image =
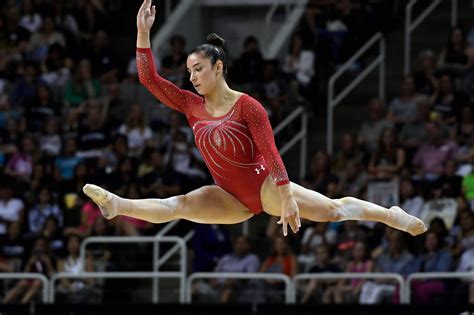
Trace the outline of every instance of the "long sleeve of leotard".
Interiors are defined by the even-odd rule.
[[[263,106],[255,100],[251,102],[247,103],[242,106],[242,116],[246,122],[253,139],[258,149],[261,153],[269,169],[270,174],[277,186],[288,184],[289,182],[288,176],[283,162],[275,144],[273,131],[267,114]]]
[[[176,86],[176,85],[160,76],[156,71],[156,69],[152,53],[150,48],[136,48],[136,57],[138,74],[140,83],[144,85],[157,99],[167,106],[182,113],[187,114],[192,107],[192,104],[200,101],[201,99],[195,94],[189,91],[183,90]]]

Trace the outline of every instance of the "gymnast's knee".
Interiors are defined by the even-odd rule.
[[[357,202],[356,203],[357,199],[353,197],[345,197],[333,200],[333,210],[332,216],[334,216],[334,221],[340,221],[349,220],[360,219],[363,213],[363,210]]]

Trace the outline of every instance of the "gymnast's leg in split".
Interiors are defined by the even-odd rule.
[[[123,215],[147,221],[153,223],[163,223],[179,219],[184,219],[199,223],[216,224],[236,224],[247,220],[254,215],[233,196],[218,186],[204,186],[188,193],[184,195],[180,195],[164,199],[130,199],[122,198],[102,188],[95,185],[88,184],[83,187],[84,193],[94,201],[99,207],[104,217],[108,219],[112,219],[118,215]]]
[[[299,209],[301,217],[313,221],[323,222],[353,220],[373,221],[383,223],[389,226],[409,233],[412,235],[417,235],[426,231],[426,227],[422,221],[414,216],[410,215],[400,208],[396,206],[389,208],[385,208],[370,202],[351,197],[346,197],[338,199],[331,199],[315,191],[303,187],[295,183],[291,183],[292,192]],[[261,193],[262,204],[265,212],[272,215],[277,216],[281,216],[280,198],[276,186],[270,178],[267,178],[262,186]]]

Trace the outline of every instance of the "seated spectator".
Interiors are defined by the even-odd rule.
[[[401,208],[411,215],[416,217],[420,217],[425,203],[423,197],[417,193],[414,186],[412,181],[408,179],[403,179],[400,183],[400,200]]]
[[[7,233],[7,228],[8,224],[14,222],[18,223],[21,229],[23,225],[25,208],[24,203],[21,199],[15,198],[13,195],[14,181],[4,177],[0,179],[0,236],[5,236]]]
[[[100,96],[101,85],[98,80],[92,77],[90,61],[83,59],[85,60],[81,60],[74,70],[72,78],[70,79],[65,88],[64,101],[67,107],[74,109],[79,107],[82,103],[90,99],[94,99]]]
[[[338,189],[339,193],[344,196],[350,196],[360,198],[362,193],[366,189],[369,178],[369,174],[365,170],[361,162],[357,162],[352,160],[350,160],[346,163],[346,167],[341,178]]]
[[[281,273],[286,275],[291,278],[295,276],[298,270],[298,266],[296,257],[292,252],[289,246],[286,238],[280,236],[274,239],[272,253],[265,259],[260,268],[260,272],[265,273]],[[265,294],[265,302],[276,302],[282,300],[282,281],[273,279],[266,279],[264,292]]]
[[[338,183],[338,177],[331,172],[331,164],[330,159],[327,153],[322,150],[320,150],[312,156],[309,176],[302,181],[301,185],[308,188],[319,192],[323,194],[326,194],[330,183]]]
[[[405,151],[398,143],[396,131],[393,127],[384,129],[380,138],[378,147],[374,152],[371,157],[368,169],[374,179],[391,181],[397,178],[401,170],[405,164]]]
[[[63,229],[59,226],[57,218],[53,216],[49,216],[44,223],[39,234],[41,238],[42,236],[48,242],[51,252],[52,258],[57,258],[63,254],[65,245],[64,244]]]
[[[302,34],[294,33],[290,41],[289,51],[282,67],[284,72],[294,79],[297,85],[297,90],[302,97],[309,97],[312,91],[311,85],[314,74],[314,68],[315,56],[313,51],[305,49],[303,39],[301,35]]]
[[[427,97],[423,96],[419,96],[416,101],[417,105],[417,112],[415,120],[411,122],[405,123],[400,130],[398,134],[399,138],[398,137],[399,142],[406,152],[407,160],[411,161],[416,151],[421,145],[427,141],[427,134],[425,129],[424,124],[429,121],[430,111],[430,105]]]
[[[239,57],[235,62],[234,68],[236,82],[243,84],[245,90],[254,91],[257,87],[262,81],[263,74],[264,62],[262,54],[259,47],[259,43],[256,37],[252,36],[247,36],[244,41],[242,54]]]
[[[445,248],[442,240],[439,235],[432,231],[429,231],[424,234],[425,239],[424,246],[424,253],[415,257],[411,263],[412,272],[446,272],[451,271],[452,263],[451,253]],[[445,293],[445,284],[443,281],[435,279],[425,280],[426,281],[421,280],[412,282],[412,285],[414,297],[413,302],[419,304],[428,304],[433,303],[435,296]]]
[[[11,272],[20,272],[23,265],[23,260],[26,255],[26,243],[20,230],[20,226],[18,222],[12,222],[8,224],[7,233],[6,235],[0,238],[0,255],[3,259],[3,262],[11,266],[12,270]]]
[[[317,247],[322,244],[326,244],[332,246],[336,244],[337,239],[337,235],[336,231],[328,229],[328,222],[312,222],[312,226],[305,229],[301,243],[301,249],[300,254],[298,257],[298,262],[300,265],[303,272],[308,271],[311,266],[314,265],[314,253]]]
[[[374,270],[377,272],[397,273],[403,275],[407,275],[413,256],[406,250],[406,243],[405,234],[397,230],[391,230],[388,236],[388,248],[377,259]],[[362,304],[377,304],[388,298],[392,300],[395,298],[393,296],[396,291],[396,285],[389,282],[381,281],[374,282],[372,281],[366,281],[362,286],[361,292],[359,298],[359,302]]]
[[[48,245],[45,239],[39,237],[34,243],[30,256],[25,265],[24,272],[39,273],[49,277],[54,271],[54,269],[49,254]],[[42,288],[43,284],[40,280],[32,279],[24,279],[17,282],[13,288],[8,292],[2,302],[6,304],[16,301],[19,297],[19,303],[26,304],[28,303],[39,294]]]
[[[455,128],[455,124],[461,114],[461,110],[467,99],[466,95],[456,90],[454,84],[453,77],[446,73],[445,73],[440,76],[438,84],[435,87],[435,91],[429,99],[432,110],[435,114],[434,115],[439,121],[440,123],[448,125],[451,129]]]
[[[448,41],[445,47],[441,52],[439,56],[438,65],[444,68],[450,68],[456,70],[462,70],[466,65],[468,60],[467,55],[467,46],[465,34],[464,30],[460,27],[457,26],[452,28],[449,37]]]
[[[417,151],[412,162],[416,173],[413,177],[413,179],[431,182],[438,180],[443,173],[445,162],[453,157],[457,147],[456,143],[447,139],[442,133],[441,124],[430,122],[425,124],[425,128],[428,136],[428,142],[424,143]]]
[[[419,58],[420,62],[420,69],[414,75],[415,89],[417,93],[429,96],[434,93],[434,88],[436,84],[436,79],[434,75],[436,67],[436,61],[434,53],[430,50],[427,50],[420,53]]]
[[[470,102],[474,104],[474,47],[472,47],[468,49],[468,63],[467,67],[463,72],[461,77],[462,83],[462,92],[464,92],[468,97]]]
[[[90,303],[93,296],[92,286],[94,280],[81,278],[78,279],[62,278],[59,283],[57,291],[63,300],[68,303],[83,303],[87,302]],[[85,262],[81,261],[79,256],[80,238],[78,235],[70,235],[67,239],[66,243],[67,245],[67,252],[66,256],[58,261],[57,266],[57,271],[73,274],[78,274],[84,272],[94,272],[91,258],[86,258]]]
[[[207,302],[219,300],[222,303],[227,303],[231,301],[245,301],[249,302],[253,300],[255,296],[252,296],[252,291],[249,286],[235,279],[212,279],[210,283],[202,282],[197,283],[193,290],[196,293],[200,296],[198,300]],[[215,269],[215,272],[246,272],[253,273],[259,271],[260,262],[258,257],[254,254],[250,252],[250,244],[248,239],[244,236],[239,236],[234,243],[234,252],[224,256],[219,260]]]
[[[341,304],[345,302],[350,302],[354,303],[358,300],[360,292],[365,280],[361,279],[356,279],[348,280],[340,279],[336,285],[330,287],[324,292],[323,303],[328,304],[330,303]],[[373,262],[370,258],[369,252],[367,246],[364,242],[357,242],[354,247],[352,253],[352,258],[346,268],[346,272],[351,273],[363,273],[372,272],[374,266]]]
[[[177,172],[172,169],[165,166],[163,155],[157,150],[153,150],[150,154],[151,169],[139,179],[141,194],[146,198],[166,198],[178,195],[181,193],[181,188],[183,179]]]
[[[113,264],[111,261],[112,253],[110,249],[110,244],[104,243],[92,243],[87,246],[86,256],[92,260],[93,270],[98,272],[112,270]],[[106,219],[100,216],[95,221],[92,227],[90,236],[108,236],[112,235],[110,228],[111,227]]]
[[[44,130],[39,138],[39,148],[42,153],[47,157],[53,157],[58,155],[61,151],[61,144],[62,146],[59,127],[58,122],[55,117],[51,117],[45,121],[47,122],[43,122],[45,125]]]
[[[364,150],[370,154],[374,152],[377,147],[380,137],[382,133],[385,128],[392,127],[392,124],[389,120],[385,119],[384,106],[381,100],[373,98],[369,101],[368,108],[369,111],[368,116],[368,120],[365,121],[359,129],[357,143],[364,148]]]
[[[328,246],[324,244],[320,244],[322,245],[317,246],[315,252],[315,264],[309,271],[309,273],[327,273],[342,272],[341,268],[337,265],[331,262],[330,250]],[[320,303],[326,289],[330,284],[334,284],[334,281],[329,281],[313,279],[309,281],[309,282],[300,301],[301,303],[305,303],[314,302]]]
[[[84,104],[85,117],[81,122],[78,132],[79,148],[78,156],[86,158],[96,158],[102,156],[107,148],[110,144],[110,130],[106,123],[107,111],[107,107],[103,104],[99,102],[90,100]]]
[[[31,208],[28,213],[28,228],[31,233],[38,234],[43,226],[46,220],[50,216],[54,216],[59,223],[59,227],[62,228],[63,224],[63,215],[61,210],[55,201],[48,187],[43,187],[39,192],[36,203]]]
[[[37,61],[41,61],[45,59],[47,55],[49,46],[54,44],[58,44],[64,47],[66,44],[63,34],[57,31],[55,25],[53,18],[50,16],[48,16],[43,19],[40,29],[33,33],[30,40],[28,49],[31,60]]]
[[[64,140],[64,145],[62,154],[55,158],[55,165],[59,174],[60,180],[72,180],[74,176],[74,171],[78,164],[83,160],[77,156],[77,140],[71,137]]]
[[[405,124],[411,122],[415,121],[417,114],[417,106],[416,101],[415,86],[413,78],[409,76],[404,78],[402,83],[400,96],[393,99],[388,108],[388,117],[393,124],[399,129]]]
[[[353,134],[349,132],[344,132],[341,137],[340,147],[335,154],[333,160],[333,165],[332,170],[339,176],[344,176],[347,165],[347,163],[352,162],[353,165],[363,162],[364,156],[363,154],[357,145]]]
[[[33,137],[26,135],[21,140],[21,144],[19,147],[19,151],[12,156],[8,161],[5,167],[5,173],[6,175],[14,177],[18,182],[25,183],[29,182],[33,171],[33,165],[37,157],[37,153],[36,145],[35,141]]]
[[[194,228],[195,233],[194,233],[192,241],[192,248],[194,253],[193,266],[193,272],[209,272],[214,270],[218,261],[226,254],[228,254],[232,249],[229,232],[227,229],[220,225],[212,224],[211,225],[205,224],[196,224]]]
[[[170,38],[169,43],[170,49],[170,53],[163,58],[161,62],[162,67],[161,74],[167,79],[174,83],[181,88],[183,88],[186,80],[187,80],[186,64],[187,56],[185,49],[186,43],[184,38],[180,35],[175,34]]]
[[[144,114],[141,105],[137,104],[133,104],[130,108],[128,116],[127,122],[121,125],[119,129],[119,133],[127,136],[129,152],[129,156],[138,157],[142,155],[144,148],[153,146],[151,141],[153,136],[151,128],[148,125]]]

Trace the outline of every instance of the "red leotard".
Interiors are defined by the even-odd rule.
[[[185,114],[194,134],[196,144],[217,185],[233,195],[253,213],[258,213],[262,211],[260,196],[260,190],[263,182],[269,173],[277,186],[289,183],[287,172],[275,145],[273,133],[266,111],[260,103],[248,95],[242,95],[228,113],[220,117],[213,117],[205,109],[204,98],[189,91],[179,89],[176,85],[158,75],[150,49],[137,48],[137,65],[140,82],[156,97],[167,106]]]

